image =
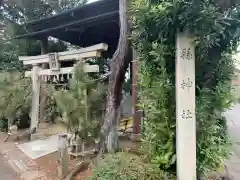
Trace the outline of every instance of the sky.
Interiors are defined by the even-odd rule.
[[[97,0],[89,0],[89,4],[91,2],[99,1]]]

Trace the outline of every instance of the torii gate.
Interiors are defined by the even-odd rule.
[[[40,96],[40,76],[43,80],[47,80],[50,76],[54,76],[54,78],[61,76],[65,74],[69,74],[73,73],[74,67],[61,67],[61,62],[71,61],[75,60],[76,61],[83,61],[88,58],[100,57],[102,52],[108,50],[108,45],[102,43],[96,45],[76,50],[62,52],[56,53],[50,53],[45,55],[33,56],[19,56],[19,60],[23,62],[24,65],[32,66],[32,71],[26,71],[25,74],[26,77],[32,77],[33,97],[32,102],[31,119],[31,123],[30,125],[31,129],[37,128],[39,120]],[[90,65],[86,64],[84,67],[84,72],[99,72],[99,65]],[[49,69],[42,69],[41,66],[43,64],[49,64]]]

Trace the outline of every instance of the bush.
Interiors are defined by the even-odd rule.
[[[0,118],[0,131],[5,132],[9,131],[8,130],[8,120],[5,118]]]
[[[24,78],[22,74],[13,72],[11,73],[1,73],[0,76],[0,117],[3,119],[10,121],[10,124],[18,124],[18,126],[22,126],[18,123],[24,124],[25,128],[29,122],[29,117],[28,115],[30,111],[31,107],[32,92],[31,79],[29,78]],[[25,121],[24,123],[22,122]]]
[[[49,122],[55,123],[57,118],[62,116],[61,115],[61,114],[58,107],[57,106],[55,97],[54,99],[54,94],[52,93],[52,89],[54,89],[54,87],[50,86],[50,88],[46,89],[45,93],[46,99],[45,105],[44,108],[44,119],[48,121]]]
[[[169,179],[166,174],[165,174],[159,170],[159,168],[148,164],[141,159],[142,158],[132,154],[121,152],[120,153],[114,154],[110,154],[106,155],[103,159],[100,159],[96,167],[93,168],[91,177],[89,177],[89,180],[97,180],[101,179],[106,180],[165,180]]]
[[[83,63],[79,63],[74,70],[74,77],[70,80],[68,90],[59,90],[54,92],[54,97],[56,101],[56,105],[63,117],[61,122],[65,124],[69,132],[74,134],[82,140],[88,142],[92,143],[98,136],[101,120],[102,122],[102,114],[101,107],[103,103],[103,98],[104,90],[99,82],[88,75],[83,69]]]

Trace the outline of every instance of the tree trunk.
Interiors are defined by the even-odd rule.
[[[103,152],[106,139],[110,132],[108,140],[108,144],[107,146],[109,151],[112,152],[116,150],[117,146],[118,137],[117,136],[117,130],[118,122],[119,108],[121,101],[121,88],[125,78],[125,74],[127,70],[128,66],[130,62],[130,47],[129,49],[130,42],[128,37],[130,30],[128,22],[127,11],[127,0],[119,0],[119,5],[120,27],[120,35],[119,39],[118,46],[114,54],[110,65],[110,69],[111,73],[109,77],[109,84],[107,98],[107,102],[105,116],[104,123],[101,129],[100,136],[100,140],[98,146],[99,155]]]
[[[122,104],[120,104],[117,110],[117,114],[116,121],[115,119],[112,123],[112,127],[111,125],[110,130],[108,137],[107,138],[107,151],[113,153],[117,151],[115,150],[117,150],[119,146],[118,137],[117,129],[119,122],[119,121],[121,118],[121,108]]]

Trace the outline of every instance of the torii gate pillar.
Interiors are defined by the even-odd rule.
[[[39,117],[39,109],[40,103],[39,105],[40,95],[40,86],[39,73],[40,69],[39,65],[35,64],[34,63],[32,70],[32,89],[33,87],[32,103],[31,120],[31,129],[36,128],[38,127]]]

